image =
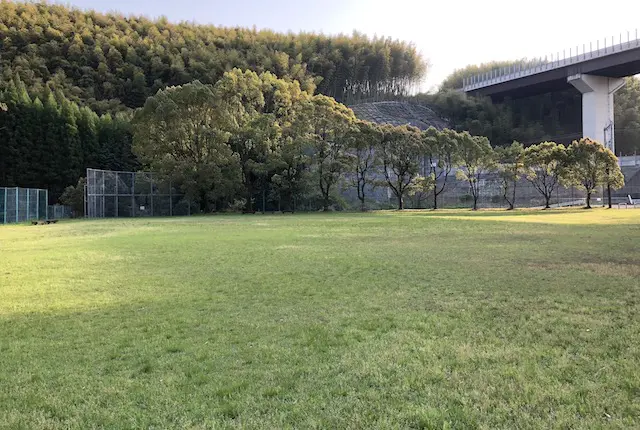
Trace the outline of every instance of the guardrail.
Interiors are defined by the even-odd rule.
[[[590,59],[603,57],[609,55],[633,49],[640,47],[640,39],[638,36],[638,29],[635,30],[635,38],[631,40],[631,33],[627,31],[627,41],[623,42],[622,32],[619,37],[619,43],[615,44],[615,37],[612,36],[610,45],[608,47],[606,37],[601,48],[600,41],[596,41],[596,50],[593,49],[594,44],[589,42],[589,51],[587,51],[587,45],[583,44],[582,54],[579,53],[579,46],[576,46],[575,51],[571,48],[569,50],[569,57],[566,57],[566,50],[562,50],[562,59],[559,51],[555,57],[551,53],[551,60],[548,55],[543,59],[534,60],[527,64],[519,64],[507,67],[495,69],[489,72],[469,77],[463,79],[463,91],[470,91],[515,79],[547,71],[564,67],[568,65],[579,63]],[[572,52],[576,53],[575,57]]]
[[[627,156],[619,156],[618,158],[620,167],[625,167],[640,166],[640,155],[631,155]]]

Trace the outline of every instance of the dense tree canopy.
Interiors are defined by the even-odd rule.
[[[362,98],[406,95],[414,88],[425,71],[425,63],[412,44],[380,37],[371,38],[356,32],[351,35],[328,36],[310,33],[296,34],[281,34],[266,30],[226,28],[188,23],[170,23],[165,18],[153,21],[146,18],[84,11],[46,3],[19,3],[2,1],[0,5],[0,65],[5,83],[18,72],[30,91],[40,92],[47,83],[63,91],[68,98],[82,105],[86,104],[99,113],[141,107],[148,96],[167,86],[184,84],[196,80],[213,85],[226,71],[234,68],[249,69],[259,73],[270,71],[280,77],[289,77],[299,81],[303,89],[313,92],[315,85],[320,93],[345,101]]]
[[[22,81],[11,79],[0,94],[0,102],[6,105],[7,110],[0,110],[0,185],[5,186],[14,186],[47,188],[52,198],[58,198],[66,187],[76,183],[88,167],[118,170],[134,170],[139,164],[131,152],[131,137],[129,115],[125,113],[98,115],[86,107],[81,107],[69,100],[59,91],[53,93],[46,86],[41,93],[30,94]]]
[[[197,81],[180,87],[170,87],[161,91],[155,96],[148,99],[143,109],[138,111],[134,120],[135,133],[133,150],[147,166],[157,173],[180,183],[187,197],[199,203],[202,211],[209,211],[209,202],[225,196],[233,195],[239,182],[240,171],[237,154],[227,144],[232,135],[226,129],[230,128],[228,116],[216,107],[217,98],[213,87]]]

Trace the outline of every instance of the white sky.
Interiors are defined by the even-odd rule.
[[[329,33],[351,33],[354,29],[370,35],[377,34],[413,42],[432,66],[422,89],[434,88],[451,72],[468,64],[543,56],[572,48],[607,38],[609,44],[612,36],[625,38],[628,30],[634,39],[636,28],[640,27],[640,0],[605,1],[597,0],[530,0],[526,1],[486,0],[383,0],[135,0],[70,0],[77,7],[109,11],[115,10],[154,17],[165,15],[172,21],[188,20],[219,25],[270,28],[277,31],[302,30]]]

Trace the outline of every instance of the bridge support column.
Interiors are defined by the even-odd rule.
[[[578,74],[567,77],[567,81],[582,93],[582,108],[583,136],[600,142],[615,153],[614,130],[614,104],[613,97],[614,93],[624,85],[625,79],[583,74]]]

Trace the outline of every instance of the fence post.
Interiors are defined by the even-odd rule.
[[[131,189],[132,195],[131,194],[132,203],[132,209],[131,216],[134,217],[135,217],[135,172],[133,172],[131,173],[132,177],[132,191]]]
[[[30,214],[30,190],[31,189],[27,188],[27,220],[29,220],[31,219]]]
[[[104,195],[105,191],[104,184],[104,169],[102,172],[102,208],[99,209],[102,211],[102,218],[104,218]]]
[[[118,218],[119,216],[119,175],[117,171],[115,174],[115,217]]]
[[[3,209],[4,213],[3,222],[5,225],[7,222],[7,188],[4,188],[4,205]]]
[[[19,222],[19,189],[17,186],[15,189],[15,221],[16,223]]]

